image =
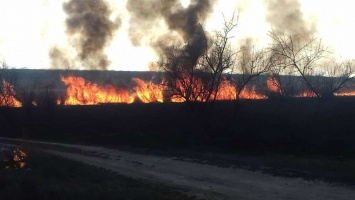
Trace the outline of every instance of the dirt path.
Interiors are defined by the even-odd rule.
[[[161,157],[150,155],[135,154],[114,149],[100,147],[52,143],[33,141],[28,142],[35,143],[57,145],[62,147],[75,148],[82,151],[79,153],[71,152],[71,153],[55,150],[44,150],[48,153],[110,170],[115,171],[122,175],[138,179],[162,183],[162,184],[189,190],[206,199],[257,200],[334,200],[355,200],[355,187],[332,186],[322,182],[307,181],[300,179],[277,177],[259,172],[253,172],[241,169],[233,168],[223,168],[214,166],[179,160],[175,158]]]

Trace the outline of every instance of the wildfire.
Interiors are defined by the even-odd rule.
[[[171,98],[172,103],[173,102],[184,102],[186,98],[190,98],[187,100],[196,101],[194,100],[200,101],[204,101],[205,97],[206,98],[205,94],[206,94],[204,90],[203,89],[203,84],[201,79],[196,77],[191,78],[186,74],[182,74],[182,78],[180,79],[173,80],[175,86],[178,94],[174,94]]]
[[[314,92],[309,90],[306,90],[294,96],[297,97],[316,97],[317,96]]]
[[[220,82],[220,86],[218,91],[216,99],[219,100],[232,100],[236,99],[237,93],[236,89],[229,81],[224,79]]]
[[[280,84],[276,79],[272,77],[268,77],[267,82],[268,89],[272,92],[278,93],[281,94],[281,89]],[[317,96],[314,92],[309,90],[306,90],[294,95],[294,97],[315,97]]]
[[[216,99],[219,100],[235,100],[237,96],[237,94],[236,87],[231,84],[228,80],[222,80],[220,84],[220,87],[218,91]],[[255,87],[251,88],[253,89],[244,88],[241,92],[240,91],[239,98],[244,99],[264,99],[268,97],[266,95],[260,94],[256,92]]]
[[[141,101],[145,103],[156,102],[163,102],[164,99],[163,94],[164,89],[163,80],[162,84],[154,84],[152,81],[146,82],[138,78],[134,78],[132,79],[136,84],[136,86],[134,88],[135,91],[137,96]]]
[[[171,98],[171,102],[178,103],[184,102],[186,100],[184,98],[179,95],[173,95]]]
[[[135,84],[134,91],[129,92],[125,87],[118,90],[112,85],[100,86],[99,85],[86,80],[81,77],[76,77],[71,75],[67,77],[61,76],[61,80],[67,85],[67,97],[64,103],[66,105],[90,105],[102,103],[133,103],[136,98],[143,103],[160,102],[164,102],[164,92],[165,88],[164,79],[161,83],[156,84],[151,81],[145,81],[138,78],[131,78]],[[173,95],[170,99],[171,102],[185,102],[186,93],[184,85],[191,85],[191,91],[190,100],[204,101],[206,95],[205,91],[201,90],[202,81],[199,79],[190,79],[187,77],[182,80],[175,80],[175,83],[181,95]],[[217,100],[231,100],[236,99],[236,88],[227,80],[222,80],[219,90],[216,97]],[[250,89],[245,88],[240,94],[240,98],[247,99],[262,99],[267,98],[267,96],[257,93],[254,88]],[[58,99],[58,104],[61,102]],[[213,100],[213,94],[211,98]]]
[[[137,78],[132,78],[133,87],[130,91],[127,87],[117,87],[112,84],[99,85],[99,84],[90,82],[81,77],[77,77],[73,75],[68,76],[60,76],[61,81],[67,86],[65,99],[58,97],[57,103],[67,105],[94,105],[102,103],[132,103],[136,100],[145,103],[170,101],[173,102],[184,102],[186,97],[187,99],[193,101],[206,101],[209,94],[208,91],[204,90],[202,80],[198,78],[192,78],[185,76],[181,79],[173,80],[176,88],[174,92],[177,93],[168,98],[163,94],[167,94],[167,87],[164,80],[159,83],[155,83],[152,81],[147,81]],[[220,84],[218,91],[219,92],[213,91],[209,99],[224,100],[234,100],[238,97],[236,87],[228,79],[223,79]],[[0,106],[7,106],[20,107],[23,105],[15,98],[16,94],[13,85],[4,80],[3,81],[2,88],[0,92]],[[241,99],[265,99],[269,96],[257,92],[254,85],[254,87],[246,87],[240,92],[239,97]],[[281,93],[280,84],[275,78],[269,77],[266,82],[268,89],[273,92],[277,93]],[[296,97],[316,97],[316,93],[306,90],[292,96]],[[337,96],[355,96],[355,91],[344,91],[333,94]],[[33,105],[38,105],[34,101]]]
[[[4,106],[21,107],[22,105],[22,103],[18,101],[15,97],[16,93],[14,90],[14,86],[6,81],[4,80],[3,79],[3,84],[2,93],[0,93],[0,106]]]
[[[252,89],[249,89],[245,88],[240,94],[240,98],[243,99],[265,99],[269,98],[267,96],[256,92],[255,87],[254,85]]]
[[[273,92],[277,93],[281,93],[280,85],[278,81],[274,78],[272,77],[268,77],[267,82],[268,89]]]
[[[61,80],[68,86],[67,91],[67,97],[64,104],[67,105],[92,105],[102,103],[131,103],[134,101],[134,97],[130,95],[130,94],[127,88],[122,88],[116,89],[113,85],[109,84],[103,87],[89,81],[87,81],[81,77],[76,77],[71,75],[67,77],[61,76]]]
[[[338,96],[355,96],[355,91],[344,91],[340,92],[337,92],[333,95]]]
[[[27,156],[27,154],[25,152],[18,148],[16,148],[13,152],[13,157],[12,155],[8,157],[8,158],[3,161],[4,162],[4,166],[6,169],[13,168],[15,169],[24,168],[26,164],[25,160]]]

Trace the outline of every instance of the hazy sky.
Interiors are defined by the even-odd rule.
[[[48,54],[50,47],[57,46],[66,50],[69,56],[75,57],[76,54],[73,48],[69,45],[67,37],[65,33],[65,24],[66,14],[64,13],[62,5],[64,1],[56,0],[0,0],[0,58],[5,59],[10,67],[25,68],[51,68],[51,63]],[[336,56],[346,59],[355,57],[355,14],[354,10],[355,6],[355,1],[351,0],[299,0],[305,22],[309,22],[316,23],[317,34],[330,48],[334,52]],[[246,37],[252,37],[258,46],[263,46],[268,44],[267,32],[272,28],[272,25],[266,22],[266,11],[265,0],[220,0],[215,4],[214,11],[205,23],[208,30],[218,29],[221,25],[222,17],[222,12],[228,18],[234,10],[238,10],[240,16],[238,28],[234,31],[235,37],[235,43],[240,40]],[[121,26],[115,34],[114,38],[105,51],[109,58],[112,62],[109,69],[116,70],[148,70],[149,63],[157,60],[157,56],[153,50],[148,46],[143,46],[137,47],[132,46],[127,34],[129,26],[129,21],[130,17],[125,7],[126,0],[109,0],[113,12],[112,19],[118,16],[123,20]],[[182,0],[183,4],[187,6],[190,0]],[[164,26],[160,30],[164,33]],[[54,66],[65,68],[68,66]]]

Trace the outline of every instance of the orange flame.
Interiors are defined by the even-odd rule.
[[[178,103],[185,102],[185,99],[179,95],[173,95],[171,98],[171,102]]]
[[[269,98],[265,95],[257,93],[255,89],[255,87],[254,85],[252,89],[250,89],[244,88],[240,94],[240,98],[243,99],[265,99]]]
[[[274,78],[272,77],[268,77],[267,80],[267,85],[269,90],[276,93],[281,93],[280,85],[278,81]]]
[[[67,87],[67,95],[65,100],[58,100],[57,103],[67,105],[91,105],[103,103],[133,103],[136,98],[145,103],[158,102],[164,102],[164,94],[165,86],[164,79],[161,83],[156,84],[151,81],[147,81],[137,78],[132,78],[135,84],[133,88],[135,90],[130,92],[126,87],[121,87],[117,88],[110,84],[103,86],[88,81],[81,77],[71,75],[67,77],[61,76],[61,79]],[[173,102],[185,102],[184,96],[187,96],[184,85],[190,85],[192,90],[190,100],[204,101],[206,93],[201,90],[203,84],[201,79],[197,78],[190,79],[190,76],[184,75],[182,80],[178,79],[174,81],[182,94],[183,95],[173,95],[169,100]],[[8,106],[21,107],[22,103],[15,98],[16,93],[13,85],[4,80],[3,83],[2,93],[0,93],[0,106]],[[214,95],[216,94],[216,100],[235,100],[237,96],[236,87],[226,79],[223,79],[220,84],[217,94],[213,91],[211,99],[214,99]],[[256,92],[255,87],[251,88],[244,88],[239,95],[239,98],[244,99],[264,99],[268,98],[267,96]],[[267,85],[270,91],[281,93],[278,81],[270,76],[267,80]],[[293,96],[296,97],[317,97],[314,92],[307,90]],[[355,96],[355,91],[344,91],[334,93],[335,96]],[[36,101],[32,104],[36,106]]]
[[[4,106],[21,107],[22,105],[22,103],[18,101],[15,97],[16,93],[14,90],[14,86],[6,81],[4,79],[3,82],[2,95],[0,92],[0,106]]]
[[[333,94],[336,96],[355,96],[355,91],[343,91],[341,92],[337,92]]]
[[[203,90],[201,89],[203,84],[201,79],[196,77],[191,78],[188,74],[183,74],[181,79],[178,79],[174,80],[176,88],[178,88],[180,94],[173,95],[171,98],[172,103],[173,102],[184,102],[186,97],[190,98],[187,100],[196,101],[203,101],[204,99],[203,95],[205,94]],[[190,88],[187,90],[191,90],[190,92],[185,89]]]
[[[225,79],[220,82],[219,90],[218,90],[216,99],[219,100],[232,100],[236,99],[237,94],[236,89],[228,80]]]
[[[217,100],[235,100],[237,96],[237,94],[236,87],[229,82],[229,81],[225,79],[221,81],[219,89],[217,93]],[[240,99],[263,99],[267,98],[267,96],[262,94],[257,93],[254,86],[252,89],[249,89],[245,87],[240,93],[239,96]]]
[[[267,81],[267,85],[269,90],[276,93],[280,93],[281,94],[280,84],[276,79],[272,77],[268,77]],[[294,97],[315,97],[317,96],[314,92],[309,90],[304,90],[306,91],[303,91],[298,94],[294,95]]]
[[[163,97],[163,93],[164,87],[163,83],[164,81],[160,84],[154,84],[152,81],[146,82],[138,78],[132,78],[133,81],[137,84],[134,88],[135,91],[137,96],[141,101],[145,103],[158,102],[163,102],[164,98]]]
[[[13,152],[13,157],[4,160],[6,170],[7,169],[13,168],[16,169],[24,168],[26,164],[25,159],[27,156],[27,154],[25,152],[18,148],[16,148]]]
[[[202,80],[197,78],[191,79],[186,75],[184,76],[183,74],[183,79],[181,80],[175,80],[175,84],[179,89],[181,91],[182,95],[174,95],[171,97],[171,101],[174,102],[183,102],[185,101],[184,97],[186,93],[184,85],[191,85],[191,95],[189,100],[193,100],[202,101],[206,98],[203,96],[207,94],[203,91],[201,91],[201,87],[203,89]],[[213,100],[216,94],[216,100],[235,100],[237,96],[237,92],[236,87],[232,84],[226,79],[223,79],[220,83],[220,84],[219,88],[217,92],[216,91],[212,92],[211,100],[212,98]],[[251,89],[244,88],[239,95],[239,98],[244,99],[264,99],[268,97],[255,91],[255,87],[254,87]]]
[[[314,92],[309,90],[306,90],[294,96],[297,97],[317,97],[317,96]]]
[[[61,76],[61,80],[68,86],[67,91],[67,97],[64,104],[67,105],[92,105],[102,103],[131,103],[134,101],[134,97],[130,95],[128,89],[124,88],[120,88],[118,91],[112,84],[108,84],[104,87],[98,85],[90,82],[80,77],[70,76],[67,77]]]
[[[130,93],[127,88],[122,88],[116,89],[112,84],[106,84],[104,87],[86,80],[81,77],[76,77],[72,75],[67,77],[61,76],[61,80],[68,86],[67,91],[67,97],[64,103],[66,105],[93,105],[101,103],[133,103],[136,96],[141,101],[145,103],[158,102],[163,102],[163,95],[164,87],[162,83],[159,84],[155,84],[151,81],[146,82],[138,78],[131,79],[137,84],[134,88],[135,92]],[[57,103],[59,104],[62,102],[58,99]]]

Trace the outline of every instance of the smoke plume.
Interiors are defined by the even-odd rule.
[[[185,8],[181,5],[180,0],[128,0],[127,4],[127,8],[131,15],[129,32],[129,36],[133,45],[140,45],[146,40],[157,52],[174,43],[182,44],[182,41],[188,43],[190,48],[189,52],[193,52],[197,55],[189,55],[194,59],[200,56],[206,47],[205,42],[205,35],[200,24],[205,21],[213,10],[213,5],[216,0],[192,0],[189,6]],[[158,27],[162,20],[167,26],[170,32],[166,34],[160,35],[157,38],[154,29],[157,25]],[[174,36],[177,32],[178,37]]]
[[[104,51],[106,46],[109,44],[113,37],[114,32],[120,27],[121,21],[118,17],[114,22],[110,19],[112,12],[108,3],[104,0],[71,0],[68,2],[63,4],[63,9],[67,15],[66,24],[66,31],[70,44],[77,52],[78,58],[85,67],[89,67],[91,69],[106,69],[110,65],[110,61]],[[65,53],[60,52],[60,48],[53,48],[50,52],[50,56],[52,59],[52,63],[53,63],[63,60],[65,65],[67,59],[59,57]]]
[[[252,61],[253,57],[253,39],[249,37],[246,37],[239,41],[240,48],[240,52],[238,55],[238,63],[241,67],[242,71],[242,73],[251,73],[250,69],[250,65],[248,63]]]
[[[62,49],[56,46],[55,46],[49,49],[49,56],[51,60],[52,67],[55,68],[64,68],[62,67],[68,68],[72,66],[73,64],[70,59],[70,55],[67,53],[65,49]]]
[[[287,34],[294,35],[303,34],[309,36],[313,35],[316,31],[316,24],[305,20],[303,14],[299,0],[265,0],[266,8],[267,9],[266,20],[278,31],[280,30],[286,32]]]

